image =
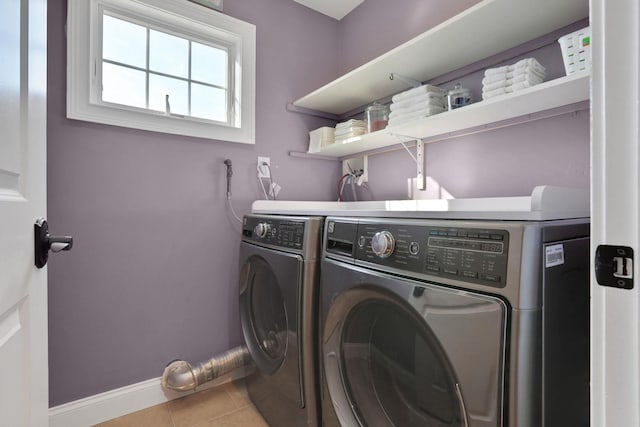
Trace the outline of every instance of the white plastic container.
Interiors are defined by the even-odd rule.
[[[591,35],[590,26],[566,35],[558,39],[562,53],[566,75],[581,71],[585,71],[590,72],[591,68],[591,48],[590,39]]]
[[[322,148],[334,143],[334,137],[335,129],[332,127],[322,127],[309,132],[310,139],[309,140],[309,144],[308,153],[315,153],[319,152]]]

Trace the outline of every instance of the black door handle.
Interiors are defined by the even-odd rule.
[[[37,268],[41,268],[46,265],[48,258],[49,251],[54,252],[67,251],[71,250],[73,243],[73,238],[70,236],[52,236],[49,234],[47,221],[42,218],[39,218],[34,225],[34,239],[35,259],[34,263]]]

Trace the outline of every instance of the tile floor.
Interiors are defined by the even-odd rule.
[[[269,427],[261,416],[251,402],[242,383],[232,382],[159,405],[99,424],[93,427]]]

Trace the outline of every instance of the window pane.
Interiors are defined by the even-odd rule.
[[[150,69],[161,73],[179,77],[188,77],[188,72],[189,44],[188,40],[153,30],[150,30],[150,50],[149,55]]]
[[[129,22],[106,15],[103,15],[103,58],[110,60],[142,68],[146,68],[146,28]]]
[[[191,116],[224,122],[227,122],[227,113],[226,90],[215,88],[193,83],[192,86]]]
[[[146,99],[145,95],[146,79],[145,72],[129,68],[108,63],[103,63],[102,72],[102,101],[109,102],[136,107],[146,108]]]
[[[165,107],[166,103],[166,95],[169,95],[170,112],[175,114],[188,115],[188,83],[184,81],[157,75],[150,74],[149,81],[149,108],[153,110],[162,111],[166,111]]]
[[[227,51],[222,49],[212,47],[194,42],[192,44],[192,74],[191,78],[194,80],[227,88]]]

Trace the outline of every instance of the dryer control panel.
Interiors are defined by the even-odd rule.
[[[449,226],[421,225],[399,221],[384,223],[358,222],[353,254],[355,260],[375,264],[385,269],[403,272],[442,277],[496,287],[504,287],[506,283],[509,240],[508,230]]]
[[[243,222],[243,240],[277,247],[285,248],[302,249],[304,237],[305,223],[303,220],[298,221],[290,219],[282,219],[271,217],[257,217],[245,216]]]

